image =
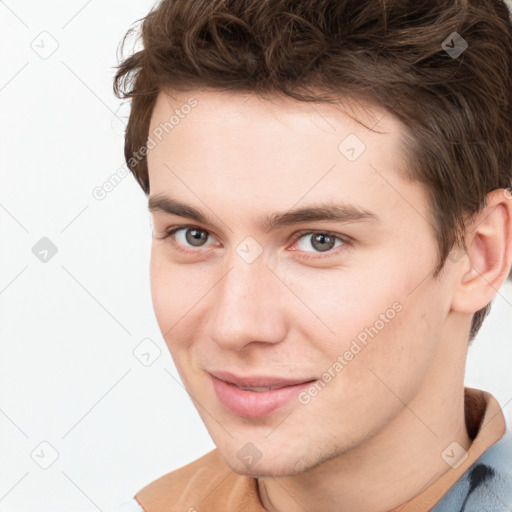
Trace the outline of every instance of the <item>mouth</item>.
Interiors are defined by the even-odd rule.
[[[317,379],[284,379],[280,377],[264,376],[240,377],[227,372],[210,372],[210,376],[215,393],[221,404],[233,414],[248,418],[260,418],[269,415],[286,404],[290,403],[302,391],[312,384]],[[295,401],[298,407],[299,402]]]
[[[280,389],[283,387],[287,387],[285,386],[267,386],[269,387],[262,386],[258,387],[236,386],[240,389],[243,390],[259,392],[268,391],[276,389]]]

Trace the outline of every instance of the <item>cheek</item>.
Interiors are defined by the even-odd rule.
[[[324,272],[313,269],[299,274],[288,274],[286,281],[309,311],[302,306],[301,320],[294,325],[307,331],[307,339],[318,340],[320,349],[332,358],[349,349],[351,341],[358,338],[363,341],[369,338],[368,330],[383,332],[389,331],[391,326],[401,314],[400,294],[398,285],[392,286],[384,279],[367,282],[363,276],[345,270]]]
[[[418,376],[428,368],[442,327],[444,305],[439,300],[440,289],[431,282],[423,282],[422,286],[417,285],[424,277],[419,269],[401,269],[389,265],[387,273],[351,276],[349,272],[334,276],[315,276],[314,280],[302,275],[296,284],[300,287],[300,297],[324,322],[312,319],[320,329],[316,335],[312,334],[312,323],[304,324],[307,338],[316,344],[315,350],[321,367],[344,375],[339,381],[349,378],[351,387],[378,384],[378,378],[368,370],[373,369],[375,373],[397,388],[403,388],[403,382],[414,378],[415,371]],[[342,363],[333,368],[340,355]],[[402,372],[396,372],[396,368],[401,368]],[[325,323],[331,331],[323,327]]]
[[[176,325],[179,320],[191,306],[187,306],[191,300],[189,297],[192,293],[191,285],[194,281],[188,275],[179,265],[172,265],[166,259],[161,248],[153,248],[151,252],[150,265],[150,280],[152,300],[156,318],[164,338],[166,338],[165,334]]]
[[[348,349],[348,356],[352,359],[343,369],[339,383],[347,392],[348,396],[357,397],[356,402],[362,403],[369,402],[377,410],[381,407],[385,408],[394,404],[398,407],[397,396],[406,402],[413,397],[423,382],[426,375],[433,363],[443,326],[442,306],[433,302],[430,293],[421,293],[417,291],[407,297],[407,292],[389,296],[373,309],[373,317],[367,317],[358,329],[352,331],[350,336],[343,340],[344,349]],[[385,307],[397,298],[393,312]],[[378,317],[384,312],[383,320]],[[357,351],[356,355],[350,354]]]

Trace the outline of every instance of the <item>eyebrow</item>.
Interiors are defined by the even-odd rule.
[[[359,221],[368,221],[381,222],[376,214],[361,207],[341,202],[329,201],[283,212],[276,212],[269,215],[259,217],[260,224],[264,231],[268,232],[279,227],[288,226],[305,222],[322,221],[352,222]],[[213,224],[212,219],[194,207],[167,196],[156,195],[150,197],[148,201],[148,208],[150,212],[158,211],[190,219],[205,224]]]

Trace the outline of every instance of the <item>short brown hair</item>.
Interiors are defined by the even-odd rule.
[[[337,103],[341,97],[350,97],[378,105],[398,118],[404,125],[406,136],[404,151],[408,164],[408,177],[425,185],[429,200],[430,220],[438,242],[438,264],[433,277],[438,275],[455,245],[467,249],[464,237],[466,222],[485,207],[485,196],[493,190],[512,187],[512,27],[507,4],[498,0],[286,0],[161,0],[142,21],[142,48],[119,64],[114,80],[114,92],[118,98],[131,98],[131,110],[125,136],[125,158],[128,166],[145,193],[150,194],[146,155],[133,159],[147,143],[151,116],[159,91],[169,89],[188,91],[207,88],[230,91],[250,92],[260,95],[284,94],[298,100]],[[490,308],[490,304],[474,314],[469,341],[473,340]],[[459,56],[449,52],[456,40],[460,49],[467,45]],[[122,42],[123,49],[127,38],[135,29],[129,29]]]

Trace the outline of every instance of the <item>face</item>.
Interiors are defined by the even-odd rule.
[[[251,95],[203,90],[193,93],[160,93],[151,120],[150,135],[154,143],[148,155],[152,225],[151,287],[156,319],[184,384],[217,447],[232,470],[252,476],[296,474],[363,445],[384,430],[418,391],[428,384],[437,347],[446,332],[445,321],[450,309],[447,274],[435,280],[430,276],[436,265],[436,242],[428,218],[427,197],[421,185],[402,179],[405,164],[401,145],[402,127],[391,115],[378,110],[346,110],[329,104],[308,104],[289,99],[264,100]],[[344,112],[355,113],[379,133],[367,129]]]

